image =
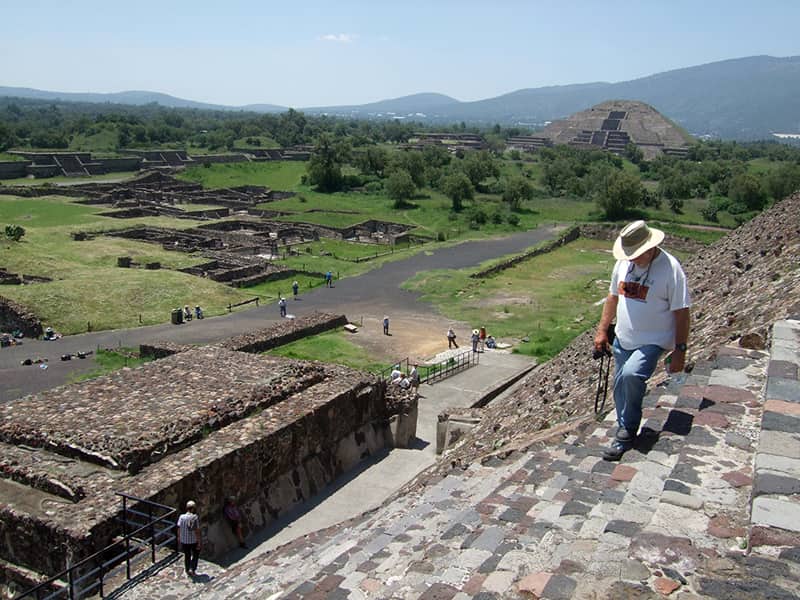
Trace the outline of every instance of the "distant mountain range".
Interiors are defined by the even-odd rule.
[[[443,94],[423,93],[361,105],[301,108],[302,112],[361,118],[394,118],[436,123],[466,122],[472,124],[491,124],[540,126],[607,100],[621,99],[644,101],[693,134],[743,140],[768,138],[773,133],[800,133],[800,56],[778,58],[764,55],[717,62],[665,72],[634,80],[616,83],[601,82],[518,90],[498,97],[472,102],[461,102]],[[47,92],[25,88],[0,87],[0,96],[9,96],[89,102],[107,102],[139,105],[154,102],[169,107],[266,112],[281,112],[288,109],[277,105],[259,104],[235,107],[201,103],[152,92],[136,91],[105,94]]]
[[[199,102],[175,97],[164,93],[145,91],[127,91],[112,93],[83,93],[46,91],[30,88],[0,86],[0,97],[14,97],[47,100],[57,100],[75,102],[124,104],[129,105],[144,105],[153,103],[172,108],[186,108],[208,110],[267,112],[286,112],[287,107],[269,104],[255,104],[238,107]]]

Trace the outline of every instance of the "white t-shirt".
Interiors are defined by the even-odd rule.
[[[641,269],[630,261],[625,260],[617,261],[613,270],[609,292],[619,298],[616,317],[616,334],[622,347],[629,350],[645,345],[657,345],[668,350],[674,348],[675,338],[675,321],[673,311],[690,307],[691,303],[684,273],[680,263],[671,255],[661,248],[659,253],[649,266]]]

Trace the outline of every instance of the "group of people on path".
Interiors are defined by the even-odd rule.
[[[185,305],[183,311],[183,317],[184,321],[191,321],[193,317],[193,314],[196,319],[203,319],[204,317],[203,311],[199,305],[196,305],[193,313],[189,305]]]
[[[492,349],[497,347],[495,339],[491,334],[487,336],[485,327],[481,327],[480,329],[473,329],[471,336],[472,350],[474,352],[478,352],[483,351],[484,347]],[[447,331],[446,335],[448,342],[448,349],[459,347],[456,341],[457,336],[452,325]]]
[[[396,365],[391,372],[390,377],[390,383],[393,385],[397,385],[403,389],[410,389],[418,390],[420,383],[420,375],[417,364],[413,364],[407,376],[400,369],[400,365]]]

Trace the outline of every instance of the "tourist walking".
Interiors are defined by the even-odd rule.
[[[293,300],[297,300],[298,296],[299,288],[299,283],[295,280],[292,284]]]
[[[475,353],[479,352],[478,351],[478,344],[480,340],[479,330],[475,329],[472,332],[471,340],[472,344],[472,351]]]
[[[448,345],[448,349],[453,348],[458,348],[458,344],[456,342],[456,334],[451,326],[447,332]]]
[[[282,317],[286,317],[287,313],[287,305],[285,297],[281,297],[278,303],[279,307],[280,315]]]
[[[199,524],[199,518],[196,513],[196,505],[194,501],[190,500],[186,504],[186,512],[180,516],[177,523],[179,548],[183,549],[185,561],[185,569],[188,576],[195,577],[201,546],[201,536]]]
[[[332,287],[332,273],[329,269],[329,271],[327,271],[325,275],[326,287]]]
[[[642,417],[642,404],[647,381],[656,369],[660,357],[664,351],[670,351],[668,368],[669,372],[680,372],[684,368],[689,330],[691,304],[684,271],[677,259],[659,247],[664,238],[664,233],[640,220],[632,223],[622,229],[613,246],[613,253],[617,261],[613,269],[609,291],[594,340],[594,347],[597,352],[608,352],[609,345],[614,356],[615,370],[613,393],[615,402],[618,428],[613,443],[603,454],[604,460],[615,461],[634,445]],[[615,339],[609,344],[608,328],[616,315]]]
[[[389,330],[389,317],[385,315],[382,322],[383,326],[383,331],[384,335],[390,335]]]

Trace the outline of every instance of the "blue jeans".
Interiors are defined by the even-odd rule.
[[[612,347],[615,363],[614,389],[613,389],[618,425],[635,435],[639,428],[642,417],[642,403],[646,388],[646,382],[656,369],[659,359],[664,349],[656,345],[646,345],[630,350],[623,349],[615,338]]]

